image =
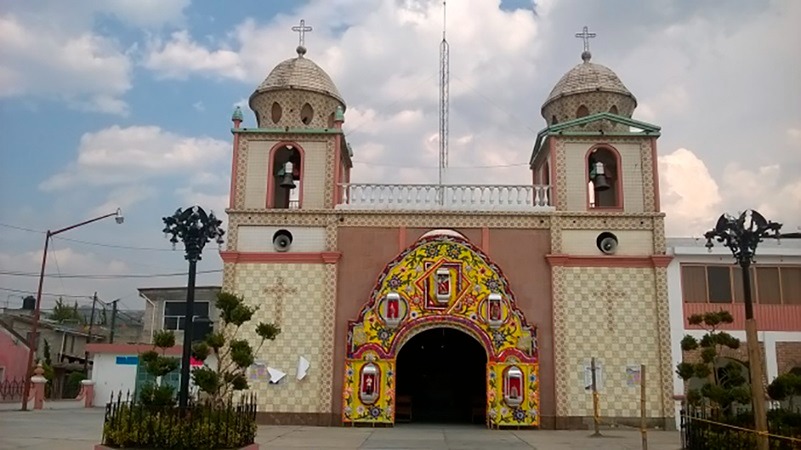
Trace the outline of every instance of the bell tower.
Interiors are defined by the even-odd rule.
[[[555,86],[542,106],[541,112],[548,126],[538,134],[530,163],[536,183],[550,185],[553,203],[558,211],[647,213],[659,211],[656,165],[656,140],[659,136],[659,127],[631,119],[638,101],[612,70],[605,66],[591,62],[589,39],[597,36],[586,28],[575,36],[584,40],[584,50],[581,55],[582,62],[566,73]]]
[[[234,156],[230,207],[237,210],[284,209],[296,210],[333,209],[339,199],[337,186],[347,179],[352,164],[342,129],[346,105],[338,90],[327,73],[306,56],[305,33],[313,30],[302,21],[292,29],[300,34],[297,56],[279,63],[256,89],[249,99],[249,105],[255,116],[256,128],[241,128],[242,111],[234,112],[239,120],[234,120]]]

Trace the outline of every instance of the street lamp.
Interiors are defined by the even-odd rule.
[[[116,224],[121,224],[125,221],[119,208],[115,212],[107,214],[91,219],[63,228],[53,231],[47,230],[37,291],[32,323],[29,338],[29,352],[27,362],[28,373],[25,379],[23,391],[22,406],[23,411],[27,411],[27,404],[31,386],[31,372],[33,369],[33,360],[37,350],[38,344],[37,336],[40,317],[41,298],[43,286],[48,249],[51,237],[70,230],[110,217],[115,217]]]
[[[750,372],[752,401],[756,430],[759,434],[757,447],[761,450],[767,450],[768,443],[765,437],[768,429],[765,406],[765,396],[762,384],[762,361],[758,342],[756,322],[754,316],[751,289],[750,267],[754,260],[757,246],[765,237],[778,239],[782,237],[780,230],[783,224],[769,221],[756,211],[752,210],[746,210],[737,217],[726,214],[720,216],[714,228],[703,235],[707,240],[706,246],[710,251],[714,245],[713,239],[722,242],[724,246],[729,248],[742,270],[742,275],[744,294],[746,341]]]
[[[189,267],[184,327],[184,333],[179,396],[179,407],[183,412],[188,404],[188,397],[190,370],[190,362],[193,324],[196,265],[200,259],[204,246],[212,239],[221,246],[223,242],[224,229],[220,228],[221,221],[216,218],[211,211],[208,215],[200,206],[194,206],[185,210],[179,208],[172,216],[163,218],[165,226],[164,230],[165,236],[171,235],[170,240],[174,246],[180,241],[184,243],[185,249],[185,259],[189,261]]]

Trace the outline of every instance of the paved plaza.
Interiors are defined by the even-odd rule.
[[[400,425],[393,428],[363,428],[280,426],[260,426],[256,440],[263,449],[443,449],[479,450],[487,449],[588,450],[596,449],[633,450],[641,448],[639,431],[633,430],[604,430],[602,438],[591,438],[588,431],[547,431],[543,430],[509,431],[487,430],[480,426],[414,425]],[[49,410],[27,412],[13,411],[0,411],[0,449],[51,450],[87,450],[100,441],[103,415],[103,409]],[[678,432],[648,431],[648,450],[677,450],[681,446]]]

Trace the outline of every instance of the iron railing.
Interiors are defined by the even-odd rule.
[[[214,449],[221,448],[241,448],[254,443],[256,434],[256,417],[257,403],[255,394],[244,395],[237,401],[230,400],[223,403],[207,401],[201,402],[190,402],[185,411],[175,405],[157,406],[142,403],[129,393],[123,395],[120,391],[106,406],[103,431],[103,444],[111,447],[126,448]]]
[[[0,401],[17,401],[22,399],[24,387],[24,379],[13,379],[7,380],[0,381]]]
[[[709,411],[699,408],[686,408],[681,411],[680,427],[681,431],[682,449],[687,450],[751,450],[757,448],[757,432],[753,428],[753,420],[743,420],[747,415],[741,415],[735,418],[726,419]],[[770,450],[794,450],[801,449],[801,429],[787,426],[769,418],[769,427],[768,438]],[[769,416],[775,415],[769,412]]]

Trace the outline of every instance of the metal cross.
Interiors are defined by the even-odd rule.
[[[299,46],[303,47],[305,44],[305,32],[310,32],[314,29],[310,26],[305,26],[305,20],[301,18],[299,26],[292,26],[291,30],[299,33]]]
[[[584,50],[585,52],[589,52],[589,39],[592,38],[596,37],[596,33],[592,33],[588,32],[588,27],[584,25],[583,30],[581,33],[577,33],[576,32],[575,37],[584,39],[583,40],[584,46]]]
[[[279,276],[275,285],[265,288],[264,292],[275,297],[275,303],[274,312],[276,325],[280,325],[282,320],[283,304],[283,299],[286,294],[297,294],[297,288],[285,285],[283,277]]]

